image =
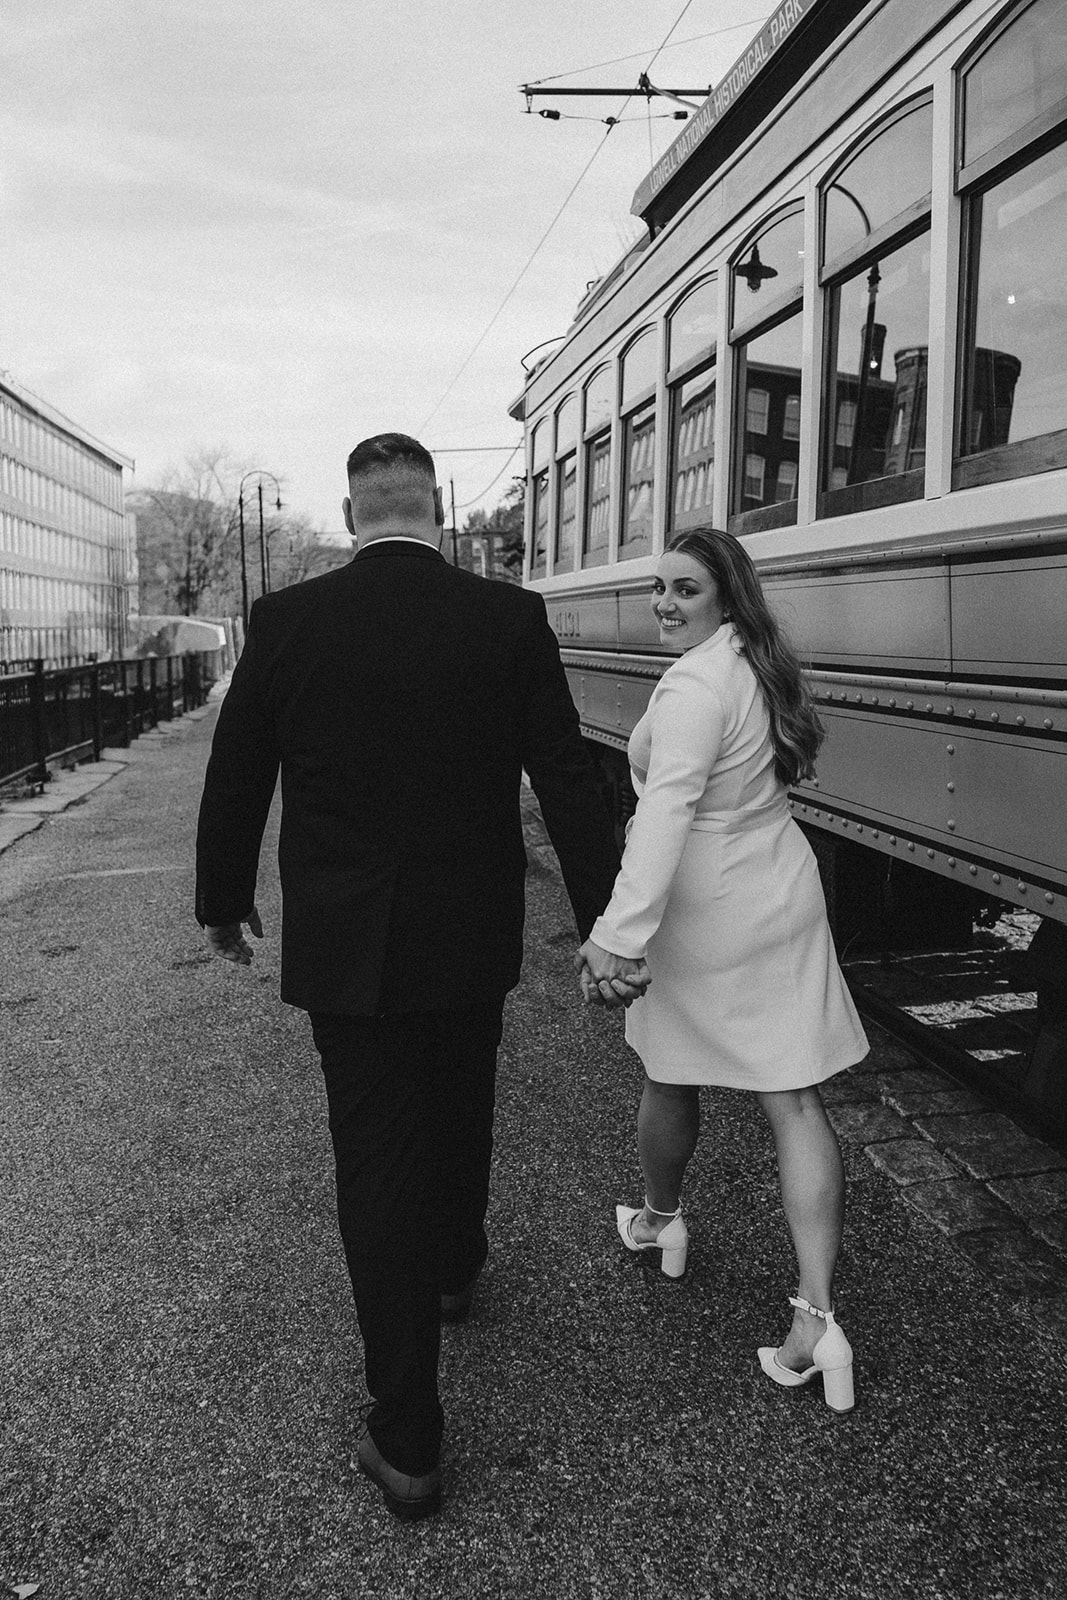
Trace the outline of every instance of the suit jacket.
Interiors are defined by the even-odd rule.
[[[200,811],[197,850],[197,916],[202,925],[236,922],[254,905],[259,850],[279,771],[283,787],[279,864],[283,895],[281,998],[307,1010],[363,1015],[459,1007],[501,996],[517,983],[521,965],[526,861],[519,804],[522,768],[537,794],[583,940],[610,895],[619,861],[611,825],[540,595],[454,569],[427,543],[382,539],[361,548],[348,566],[264,597],[253,605],[246,643],[219,713]]]

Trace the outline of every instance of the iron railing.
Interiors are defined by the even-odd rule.
[[[0,675],[0,786],[22,780],[34,783],[47,781],[50,763],[70,765],[80,759],[99,759],[103,748],[126,745],[149,728],[203,705],[213,684],[222,673],[222,650],[171,656],[100,662],[47,671],[42,660],[34,663],[31,671]]]

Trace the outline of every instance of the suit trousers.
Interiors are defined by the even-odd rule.
[[[503,995],[493,1002],[451,1011],[363,1016],[311,1013],[313,1036],[323,1067],[336,1169],[338,1218],[364,1349],[367,1388],[375,1403],[367,1419],[371,1436],[387,1462],[401,1472],[422,1475],[438,1464],[444,1419],[437,1388],[441,1294],[462,1290],[477,1274],[489,1253],[484,1223],[488,1203],[497,1052],[502,1032]]]

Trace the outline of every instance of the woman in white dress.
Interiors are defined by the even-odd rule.
[[[781,1347],[759,1350],[767,1376],[790,1388],[822,1375],[827,1404],[842,1412],[853,1406],[852,1352],[832,1312],[832,1283],[843,1226],[844,1182],[839,1148],[817,1084],[862,1059],[869,1047],[836,960],[814,855],[788,809],[786,785],[810,774],[823,731],[798,666],[767,605],[755,569],[738,539],[706,528],[678,535],[662,555],[652,587],[652,607],[664,638],[683,652],[662,676],[628,744],[638,805],[611,900],[581,951],[585,996],[616,1002],[633,994],[634,961],[647,961],[651,986],[627,1010],[626,1037],[644,1064],[645,1080],[638,1120],[638,1148],[647,1191],[644,1208],[616,1208],[621,1242],[632,1251],[660,1250],[663,1271],[674,1278],[684,1273],[688,1237],[679,1202],[685,1169],[698,1141],[700,1084],[754,1091],[774,1136],[783,1204],[797,1256],[799,1279],[792,1324]]]

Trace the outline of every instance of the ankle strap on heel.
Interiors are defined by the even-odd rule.
[[[817,1307],[805,1299],[798,1296],[788,1296],[789,1303],[794,1307],[802,1310],[828,1323],[834,1322],[834,1314],[832,1309],[826,1310]]]
[[[681,1216],[681,1209],[680,1205],[674,1212],[661,1212],[650,1206],[646,1195],[645,1200],[645,1209],[653,1215],[667,1217],[673,1219]]]

